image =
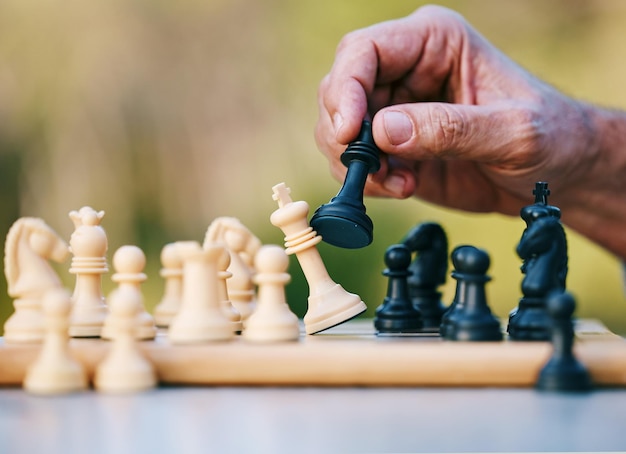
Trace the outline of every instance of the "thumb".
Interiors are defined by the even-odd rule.
[[[523,120],[529,118],[528,111],[522,112],[523,108],[512,106],[482,106],[440,103],[416,103],[390,106],[376,113],[373,122],[373,132],[376,143],[381,150],[389,154],[408,159],[437,159],[456,158],[494,163],[506,161],[508,157],[505,151],[515,149],[515,141],[528,136],[528,131],[524,134],[518,135],[519,129],[524,127]]]

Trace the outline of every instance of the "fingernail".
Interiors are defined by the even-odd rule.
[[[383,183],[384,188],[393,193],[399,195],[403,194],[406,183],[405,178],[401,176],[397,175],[390,175]]]
[[[385,111],[383,117],[385,130],[389,141],[392,145],[399,145],[408,141],[413,136],[413,125],[408,116],[402,112],[398,111]]]
[[[337,136],[340,130],[343,125],[343,118],[339,112],[336,112],[333,116],[333,124],[335,132],[335,136]]]

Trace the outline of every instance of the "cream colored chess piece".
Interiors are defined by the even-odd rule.
[[[191,243],[180,252],[183,260],[183,298],[181,307],[178,313],[171,322],[168,334],[169,340],[174,344],[197,343],[212,341],[227,340],[233,338],[235,334],[231,322],[223,313],[219,297],[218,262],[220,255],[224,253],[224,246],[208,245],[204,248],[198,243]]]
[[[141,299],[137,292],[129,287],[118,287],[109,295],[110,319],[111,328],[114,334],[111,347],[106,357],[96,368],[94,379],[94,386],[100,391],[116,393],[144,391],[153,387],[157,384],[157,377],[153,366],[140,352],[135,332],[138,313],[137,309],[141,304]]]
[[[9,230],[5,241],[4,269],[8,286],[8,295],[15,299],[13,303],[15,311],[4,324],[4,338],[6,342],[42,342],[44,334],[44,326],[41,306],[43,297],[49,290],[62,287],[59,277],[49,264],[48,259],[59,263],[65,260],[68,254],[68,245],[40,218],[24,217],[17,220]]]
[[[229,298],[232,304],[239,313],[245,326],[245,320],[253,313],[256,303],[256,296],[253,281],[254,272],[253,263],[254,256],[261,244],[260,240],[242,223],[238,219],[231,217],[221,217],[215,219],[208,228],[205,237],[204,246],[217,243],[224,244],[230,253],[230,264],[227,270],[232,273],[232,277],[228,279],[227,285]]]
[[[232,273],[227,270],[230,263],[230,255],[227,249],[225,247],[217,262],[218,270],[219,299],[223,313],[231,322],[233,331],[236,333],[243,331],[243,325],[241,316],[231,302],[228,295],[227,280],[232,277]]]
[[[104,215],[103,211],[97,212],[90,207],[86,206],[77,211],[73,211],[68,214],[75,226],[75,231],[71,234],[70,247],[73,257],[69,272],[76,275],[76,284],[73,296],[73,306],[70,324],[70,337],[99,337],[108,312],[101,286],[103,274],[107,273],[106,253],[108,248],[108,242],[106,234],[100,223]]]
[[[181,302],[182,294],[183,263],[178,251],[176,243],[169,243],[162,248],[160,259],[161,257],[162,268],[159,275],[164,279],[165,283],[164,293],[162,299],[155,309],[154,316],[156,325],[160,327],[168,327],[172,320],[179,310]]]
[[[258,342],[290,341],[299,339],[299,324],[297,316],[291,311],[286,301],[285,292],[285,286],[291,279],[290,275],[286,272],[289,265],[289,258],[282,247],[275,245],[265,245],[259,250],[255,259],[255,266],[257,273],[254,280],[258,287],[257,307],[254,313],[248,318],[243,336],[247,340]]]
[[[278,202],[279,208],[270,216],[270,222],[281,229],[285,235],[286,254],[295,254],[300,264],[309,286],[308,310],[304,318],[306,334],[313,334],[344,322],[365,311],[367,307],[359,296],[348,292],[330,278],[316,246],[322,240],[309,225],[307,219],[309,205],[303,201],[293,202],[290,196],[290,191],[283,182],[273,186],[273,198]]]
[[[45,334],[43,346],[36,360],[27,370],[23,385],[28,392],[39,394],[59,394],[86,389],[88,384],[87,375],[84,367],[71,356],[68,348],[69,336],[68,332],[71,307],[71,295],[65,288],[57,288],[46,292],[43,303],[43,309],[45,320]]]
[[[137,295],[135,300],[139,302],[139,306],[137,307],[136,338],[142,340],[146,340],[155,339],[157,330],[154,319],[145,309],[143,296],[140,284],[148,278],[143,272],[146,262],[146,258],[143,252],[138,246],[127,245],[119,248],[115,253],[113,257],[113,265],[116,272],[112,277],[113,282],[117,283],[119,288],[126,288]],[[105,321],[102,331],[102,337],[106,339],[110,339],[114,337],[113,329],[111,323],[111,315]]]

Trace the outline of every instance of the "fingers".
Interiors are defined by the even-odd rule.
[[[532,106],[519,102],[484,106],[475,106],[441,103],[417,103],[392,106],[379,111],[373,119],[373,132],[375,141],[381,150],[393,156],[410,160],[444,159],[460,159],[476,161],[486,164],[512,168],[522,166],[528,167],[536,164],[539,157],[535,152],[544,148],[541,144],[543,130],[540,112],[535,112]]]

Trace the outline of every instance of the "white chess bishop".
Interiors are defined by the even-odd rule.
[[[303,201],[292,201],[289,188],[282,182],[273,187],[273,198],[278,202],[279,208],[273,212],[270,218],[271,223],[281,229],[285,235],[286,254],[295,254],[300,264],[309,286],[308,310],[304,318],[305,329],[307,334],[313,334],[344,322],[364,312],[367,308],[359,296],[348,292],[330,278],[316,246],[322,239],[309,225],[307,220],[309,205]]]

